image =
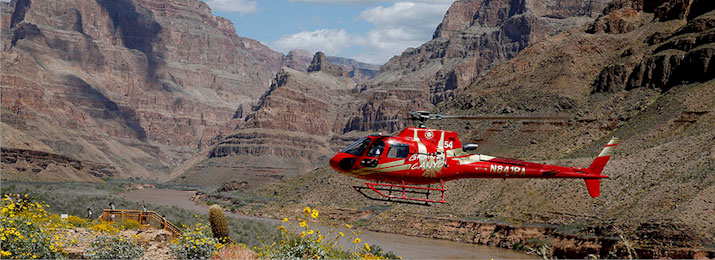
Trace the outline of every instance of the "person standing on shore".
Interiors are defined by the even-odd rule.
[[[93,214],[90,208],[87,208],[87,215],[86,219],[90,219],[90,221],[93,217]]]
[[[113,223],[115,220],[115,207],[112,201],[111,203],[110,201],[109,206],[111,211],[110,212],[110,219]]]
[[[145,222],[146,222],[146,215],[148,212],[148,211],[144,204],[142,204],[142,215],[140,223],[141,224]]]

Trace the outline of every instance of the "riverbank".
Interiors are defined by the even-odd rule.
[[[648,242],[653,240],[668,241],[677,241],[677,227],[670,227],[674,232],[668,233],[658,232],[663,228],[654,223],[647,227],[638,227],[644,233],[652,234],[649,240],[630,239],[624,234],[607,234],[604,230],[618,229],[614,227],[591,228],[562,226],[542,224],[512,224],[480,221],[454,217],[440,217],[409,214],[405,212],[398,214],[388,214],[377,209],[367,209],[323,208],[323,212],[330,216],[331,221],[353,223],[369,231],[443,240],[530,252],[550,258],[585,258],[589,257],[604,258],[651,258],[698,259],[715,258],[715,248],[691,248],[677,246],[677,243],[668,243],[654,244]],[[262,208],[258,210],[247,210],[244,206],[233,213],[264,218],[280,218],[273,213],[277,211],[275,207]],[[205,194],[199,192],[191,199],[202,204],[208,201],[228,205],[234,204],[231,198]],[[282,209],[286,211],[298,211],[303,205],[295,205]]]
[[[387,251],[392,251],[397,255],[407,259],[487,259],[520,259],[537,258],[536,256],[527,254],[523,251],[510,250],[482,245],[448,240],[398,234],[391,232],[376,232],[367,228],[359,235],[364,240],[378,245]],[[197,199],[192,192],[163,189],[145,189],[129,191],[121,194],[124,198],[134,201],[141,200],[154,204],[165,206],[174,206],[189,210],[195,210],[199,212],[208,211],[207,207],[197,205],[191,198]],[[239,217],[279,224],[281,218],[280,214],[291,215],[295,212],[300,212],[303,208],[295,210],[286,208],[283,212],[277,210],[273,213],[259,213],[250,215],[228,214],[232,217]],[[344,223],[342,215],[332,210],[321,210],[321,217],[330,222]],[[345,232],[345,230],[338,228],[335,232]]]

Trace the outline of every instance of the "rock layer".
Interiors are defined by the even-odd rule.
[[[587,167],[612,136],[618,136],[621,142],[603,173],[610,177],[601,181],[601,196],[596,199],[589,197],[582,180],[512,180],[478,179],[457,180],[446,183],[446,198],[451,204],[426,207],[391,205],[358,199],[350,186],[365,185],[363,181],[341,175],[326,167],[287,180],[278,189],[261,194],[274,194],[275,203],[239,208],[241,212],[276,212],[290,204],[295,210],[318,203],[322,207],[346,212],[349,219],[376,230],[517,248],[524,246],[537,247],[548,244],[558,258],[627,258],[626,245],[634,247],[638,257],[711,257],[715,226],[710,217],[715,214],[715,170],[713,162],[715,132],[712,127],[715,122],[715,74],[709,72],[713,10],[698,10],[701,14],[692,17],[692,9],[684,17],[662,21],[655,10],[677,1],[646,1],[642,8],[637,1],[618,1],[609,6],[601,17],[619,18],[624,9],[641,10],[631,15],[636,24],[623,31],[591,31],[598,24],[617,29],[600,18],[590,25],[570,29],[530,45],[510,60],[495,65],[481,77],[462,89],[456,89],[454,98],[437,106],[437,113],[461,115],[507,114],[524,115],[564,115],[571,119],[565,122],[520,122],[438,121],[430,126],[459,132],[462,142],[479,140],[479,153],[559,165]],[[355,90],[363,100],[355,101],[350,107],[363,107],[352,117],[355,129],[376,115],[391,114],[388,105],[403,104],[398,100],[429,96],[429,91],[402,91],[413,87],[406,82],[389,87],[361,85]],[[399,89],[404,98],[389,99]],[[417,49],[407,50],[414,55],[424,54]],[[683,64],[690,64],[686,73],[682,68]]]
[[[202,146],[208,145],[214,137],[233,128],[235,124],[232,120],[237,108],[260,96],[268,87],[268,80],[280,67],[284,56],[255,41],[237,36],[231,21],[211,15],[211,11],[203,1],[162,1],[146,0],[90,1],[68,0],[57,1],[29,0],[14,0],[2,3],[2,97],[3,121],[12,117],[12,127],[36,137],[60,153],[84,160],[91,160],[116,165],[120,171],[117,177],[137,176],[154,178],[162,174]]]
[[[113,165],[88,161],[80,161],[62,155],[32,150],[16,149],[2,147],[2,156],[3,179],[38,180],[71,181],[100,181],[101,178],[111,178],[116,176],[118,172]]]
[[[336,133],[341,131],[343,126],[338,118],[341,109],[352,100],[350,94],[354,84],[343,68],[330,63],[320,51],[315,55],[308,72],[301,72],[285,67],[276,76],[269,90],[259,99],[258,103],[247,116],[240,128],[224,138],[217,145],[213,146],[205,159],[192,167],[176,180],[180,182],[209,185],[235,180],[246,181],[250,187],[264,187],[269,183],[273,183],[288,176],[294,176],[325,162],[331,153],[331,140]]]
[[[598,1],[584,0],[542,1],[523,1],[496,0],[492,1],[456,1],[434,34],[436,38],[417,48],[410,48],[384,65],[376,77],[351,89],[353,84],[343,80],[347,75],[340,67],[331,65],[330,58],[318,52],[306,70],[309,76],[286,69],[277,75],[274,86],[265,94],[237,132],[217,145],[208,156],[221,157],[221,160],[212,160],[215,164],[213,168],[205,168],[208,163],[194,170],[192,174],[218,167],[220,161],[238,168],[242,160],[252,167],[260,168],[251,158],[271,155],[259,162],[272,162],[264,167],[275,173],[274,167],[296,169],[305,169],[314,165],[326,165],[329,154],[369,131],[398,132],[406,123],[393,121],[404,116],[404,110],[426,110],[453,97],[457,90],[464,88],[493,65],[508,60],[528,46],[566,29],[592,20],[605,4]],[[316,71],[332,76],[334,83],[343,85],[340,94],[333,91],[336,87],[326,88],[325,79],[315,76]],[[291,67],[307,64],[300,51],[292,51],[289,55]],[[217,178],[223,181],[230,180],[225,178]],[[201,176],[210,174],[205,171]]]
[[[361,96],[367,96],[372,105],[362,105],[349,119],[345,129],[371,130],[369,122],[385,118],[396,118],[400,110],[429,110],[437,105],[454,97],[456,92],[471,84],[493,66],[511,59],[526,47],[572,27],[582,25],[591,21],[606,5],[608,1],[589,1],[573,0],[551,1],[520,1],[502,0],[486,1],[454,1],[435,33],[432,40],[416,48],[409,48],[400,55],[392,58],[384,65],[377,77],[361,86]],[[392,123],[389,128],[397,128],[404,126]],[[385,109],[393,106],[397,109]]]

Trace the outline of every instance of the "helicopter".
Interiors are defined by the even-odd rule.
[[[363,137],[340,151],[330,159],[329,165],[336,171],[348,176],[366,180],[365,185],[352,187],[368,199],[429,206],[434,203],[446,203],[444,182],[458,179],[469,178],[584,178],[588,194],[594,198],[600,196],[600,179],[609,177],[601,174],[619,141],[617,137],[612,138],[588,168],[561,166],[529,162],[515,159],[502,158],[475,153],[478,144],[462,144],[458,137],[458,133],[453,131],[427,128],[424,123],[428,120],[453,119],[490,120],[538,120],[565,119],[561,117],[520,117],[498,116],[445,116],[424,111],[408,112],[409,120],[420,121],[419,127],[407,127],[394,137],[376,134]],[[430,198],[431,193],[439,193],[439,198]],[[440,186],[431,187],[432,183]]]

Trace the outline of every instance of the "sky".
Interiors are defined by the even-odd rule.
[[[286,53],[292,49],[303,49],[311,52],[322,51],[327,55],[351,58],[368,63],[383,64],[392,57],[401,53],[408,47],[416,47],[431,39],[436,26],[440,23],[450,5],[455,0],[406,0],[402,1],[386,0],[263,0],[259,1],[245,0],[205,0],[215,15],[225,17],[233,22],[239,36],[255,39],[278,51]]]

